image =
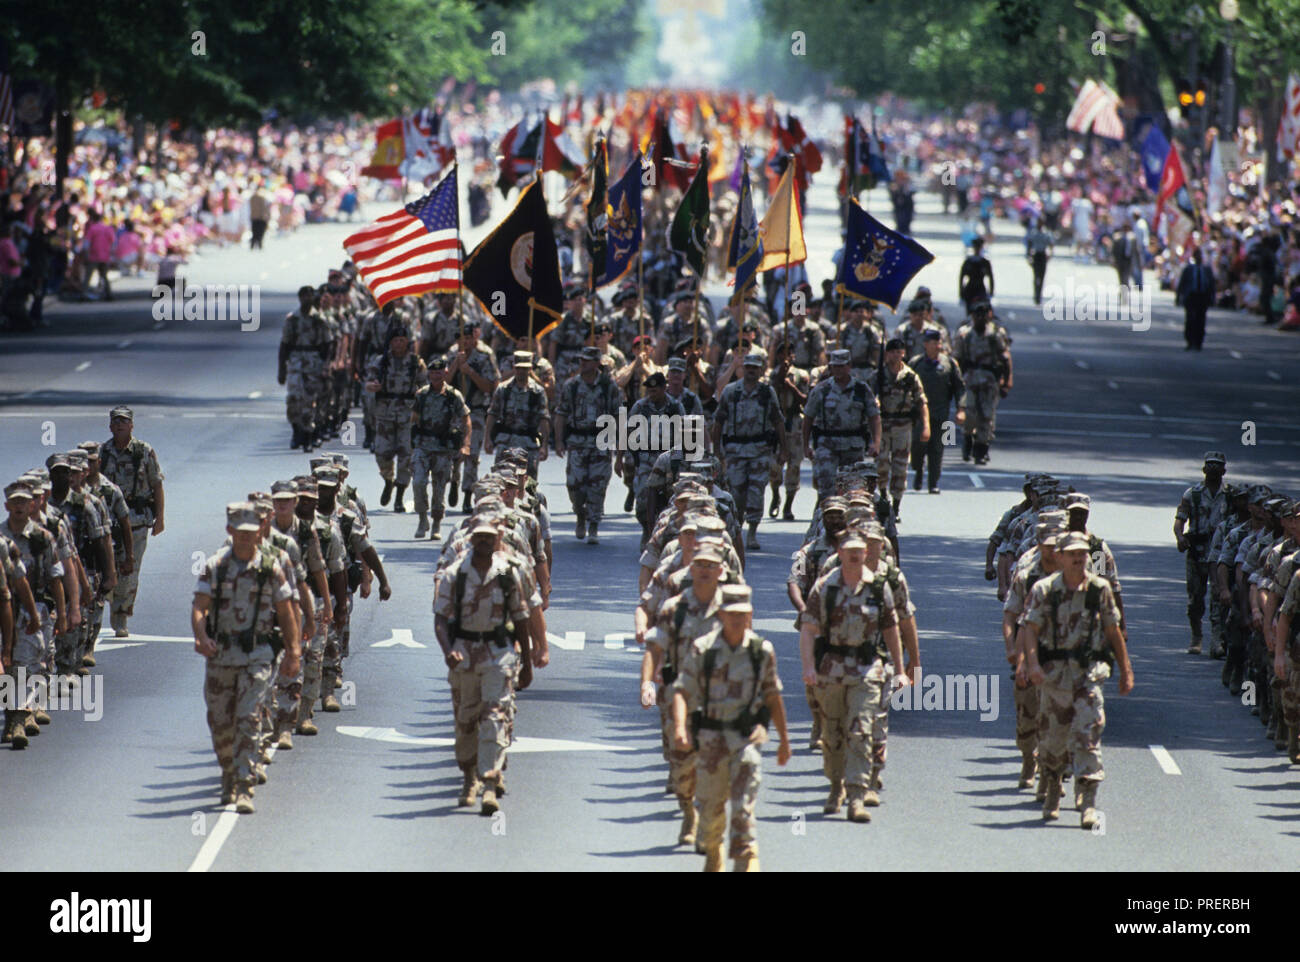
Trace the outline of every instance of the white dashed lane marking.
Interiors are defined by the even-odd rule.
[[[82,361],[75,369],[76,372],[83,372],[91,366],[92,362],[90,361]]]
[[[1182,775],[1181,770],[1169,752],[1162,745],[1150,745],[1149,748],[1164,772],[1169,775]]]
[[[1144,403],[1140,405],[1140,409],[1141,409],[1143,413],[1149,416],[1153,416],[1155,412],[1153,408],[1149,405]]]

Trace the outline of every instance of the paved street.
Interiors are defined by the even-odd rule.
[[[1002,405],[990,466],[973,470],[950,448],[942,495],[911,494],[903,501],[902,562],[914,592],[925,672],[990,676],[998,682],[995,718],[981,722],[978,711],[895,711],[882,806],[865,827],[822,817],[821,757],[806,752],[809,719],[784,581],[813,505],[807,463],[793,523],[764,521],[746,576],[756,590],[755,627],[776,645],[797,754],[783,770],[769,746],[758,807],[764,869],[1293,869],[1300,857],[1300,776],[1264,738],[1263,726],[1219,685],[1220,662],[1188,656],[1183,565],[1170,533],[1175,505],[1210,447],[1228,454],[1228,479],[1268,481],[1295,495],[1300,468],[1294,358],[1300,342],[1240,316],[1213,310],[1204,353],[1183,352],[1182,313],[1159,291],[1149,331],[1121,321],[1048,321],[1033,305],[1019,226],[1004,222],[989,253],[996,273],[996,309],[1014,336],[1015,389]],[[8,844],[0,864],[6,869],[302,870],[525,869],[699,871],[700,858],[675,845],[678,807],[664,792],[657,715],[640,709],[631,613],[635,599],[637,522],[621,512],[622,486],[612,485],[599,547],[575,542],[561,462],[552,455],[540,475],[554,518],[556,568],[551,609],[552,661],[521,699],[502,820],[454,807],[460,779],[452,754],[450,697],[429,614],[435,547],[411,539],[416,517],[379,509],[375,461],[358,445],[350,449],[354,481],[370,504],[374,541],[393,582],[392,601],[357,600],[343,712],[316,715],[323,731],[275,757],[252,817],[223,813],[201,691],[203,664],[189,640],[190,597],[200,560],[224,539],[224,503],[305,469],[306,458],[292,451],[274,364],[281,323],[299,284],[320,282],[353,227],[327,224],[268,239],[265,251],[216,251],[188,266],[189,282],[261,285],[261,326],[241,332],[238,320],[154,323],[146,281],[124,280],[115,303],[50,306],[50,329],[0,340],[0,463],[10,476],[84,440],[107,438],[108,408],[123,401],[136,409],[136,434],[155,445],[167,480],[166,530],[147,550],[131,639],[102,643],[103,719],[59,715],[26,752],[0,751]],[[1137,689],[1125,699],[1108,683],[1102,835],[1080,831],[1074,811],[1044,827],[1030,791],[1018,791],[1013,706],[1001,645],[1000,607],[982,574],[985,540],[1029,469],[1052,471],[1093,497],[1092,528],[1111,543],[1123,583]],[[937,256],[912,284],[927,284],[955,332],[957,275],[962,256],[955,220],[940,214],[936,196],[919,194],[915,236]],[[814,288],[826,274],[840,234],[831,173],[813,187],[806,224]],[[1113,269],[1052,260],[1047,282],[1113,286]],[[500,199],[492,221],[464,237],[469,249],[501,214]],[[868,209],[887,209],[879,190]]]

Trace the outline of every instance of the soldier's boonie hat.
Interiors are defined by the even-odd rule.
[[[51,470],[59,468],[70,469],[70,463],[65,453],[55,453],[48,456],[45,463],[47,468]]]
[[[427,362],[427,370],[431,372],[434,371],[446,371],[447,363],[445,356],[441,355],[432,355]]]
[[[742,366],[762,368],[765,363],[764,358],[756,352],[751,352],[743,356],[742,362]]]
[[[666,386],[666,377],[663,372],[657,371],[647,376],[643,382],[644,386],[649,387],[659,387]]]
[[[667,368],[670,372],[673,371],[685,372],[687,368],[686,359],[678,357],[674,357],[667,360]]]
[[[228,503],[226,509],[227,525],[238,531],[260,531],[260,526],[255,505],[247,501]]]
[[[25,483],[21,481],[16,481],[11,483],[4,488],[4,493],[7,500],[33,500],[33,493],[30,487]]]
[[[280,499],[295,499],[298,495],[298,486],[295,481],[287,480],[281,480],[273,483],[271,489],[271,496],[273,500]]]
[[[512,365],[516,368],[531,368],[533,365],[533,356],[531,352],[523,351],[518,351],[512,353]]]
[[[337,487],[339,484],[339,477],[337,469],[332,464],[313,469],[313,473],[316,479],[318,489],[322,487]]]
[[[1061,553],[1078,550],[1087,551],[1090,547],[1089,537],[1084,532],[1070,531],[1059,536],[1056,545],[1056,550]]]
[[[721,587],[721,598],[720,611],[744,613],[753,612],[752,599],[752,590],[749,585],[725,585]]]
[[[848,365],[851,360],[851,351],[844,349],[837,349],[830,352],[828,358],[828,364],[832,366],[843,365]]]
[[[1085,494],[1076,492],[1065,495],[1063,505],[1066,511],[1082,509],[1083,510],[1090,510],[1090,497]]]
[[[587,361],[600,360],[601,354],[600,350],[593,346],[588,346],[581,349],[579,356],[581,360]]]
[[[699,540],[697,549],[693,557],[692,564],[702,562],[722,565],[723,559],[720,543],[712,539]]]
[[[123,418],[133,421],[134,418],[132,409],[125,405],[119,405],[110,410],[110,418]]]
[[[1036,541],[1040,545],[1054,545],[1062,532],[1061,526],[1053,523],[1041,523],[1036,525],[1035,532]]]
[[[1204,462],[1206,465],[1215,463],[1226,466],[1226,457],[1222,452],[1216,451],[1208,451],[1204,456]]]

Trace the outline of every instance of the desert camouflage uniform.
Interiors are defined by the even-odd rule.
[[[787,494],[792,495],[799,489],[801,468],[804,455],[801,425],[804,403],[783,383],[775,384],[775,369],[768,372],[766,380],[773,388],[776,394],[785,425],[785,446],[772,460],[769,472],[768,483],[775,488],[783,482]],[[792,365],[787,372],[787,378],[806,396],[810,390],[812,383],[807,370]]]
[[[337,629],[332,626],[327,636],[322,655],[321,690],[324,696],[332,693],[342,672],[342,659],[348,654],[351,623],[350,616],[346,625]],[[333,519],[340,532],[345,564],[362,559],[364,553],[373,548],[366,535],[366,528],[355,512],[337,502]],[[353,607],[353,595],[356,589],[350,586],[347,601],[349,614]]]
[[[511,742],[515,689],[521,667],[521,656],[507,623],[521,624],[528,618],[527,599],[520,577],[520,570],[502,555],[495,556],[486,576],[481,578],[468,552],[458,563],[447,569],[439,580],[433,604],[433,613],[455,622],[455,583],[461,574],[465,575],[459,614],[459,629],[466,632],[501,632],[505,643],[498,645],[493,640],[473,640],[454,636],[454,624],[447,627],[451,650],[463,654],[463,661],[448,673],[455,721],[455,755],[458,763],[477,762],[479,777],[503,770],[506,751]]]
[[[821,717],[824,771],[833,786],[842,784],[857,798],[870,787],[871,769],[884,764],[883,743],[881,756],[874,755],[873,738],[876,706],[888,695],[887,655],[879,633],[897,624],[897,607],[888,583],[864,569],[862,578],[854,593],[845,588],[841,570],[834,570],[820,578],[806,597],[806,608],[800,617],[800,626],[812,626],[817,635],[825,635],[829,645],[856,648],[865,643],[868,647],[867,655],[826,652],[816,664],[817,678],[816,696]],[[825,610],[827,588],[836,587],[835,607],[829,611]]]
[[[688,713],[703,710],[702,723],[696,739],[696,792],[700,809],[699,842],[706,852],[722,845],[728,799],[731,803],[729,858],[753,858],[758,855],[755,810],[761,778],[761,745],[766,739],[766,729],[758,726],[746,733],[734,727],[745,710],[755,715],[769,697],[782,691],[773,645],[748,629],[742,642],[734,648],[722,637],[721,628],[715,628],[685,649],[674,688],[685,695]],[[753,643],[761,647],[759,673],[756,678],[750,648]],[[711,650],[714,654],[705,692],[704,662]]]
[[[100,474],[94,483],[88,483],[88,487],[105,506],[108,516],[108,526],[113,546],[115,570],[119,581],[124,577],[122,567],[125,560],[125,540],[131,537],[129,510],[120,488],[109,479]],[[104,609],[110,597],[106,595],[95,604],[94,619],[87,632],[85,644],[81,653],[83,657],[92,653],[102,627]]]
[[[208,596],[214,609],[216,631],[208,630],[219,650],[207,660],[204,691],[212,743],[225,779],[233,779],[236,792],[243,792],[252,784],[259,755],[260,709],[272,680],[274,658],[269,639],[276,626],[276,604],[291,600],[294,594],[277,557],[258,548],[250,562],[239,561],[229,546],[224,546],[206,562],[198,578],[194,594]],[[255,641],[251,651],[243,651],[236,636],[245,630],[252,630]]]
[[[281,343],[288,346],[290,352],[286,362],[286,413],[289,424],[311,436],[318,426],[316,406],[324,391],[325,365],[327,357],[333,357],[328,347],[331,335],[322,313],[313,307],[305,314],[300,310],[288,313],[282,332]]]
[[[422,316],[418,332],[421,350],[420,355],[426,362],[433,357],[447,354],[456,346],[460,330],[460,322],[454,314],[448,315],[435,305],[422,307]]]
[[[1187,614],[1194,635],[1201,636],[1207,585],[1210,580],[1211,564],[1209,549],[1215,530],[1227,510],[1226,497],[1222,482],[1218,494],[1211,494],[1206,483],[1202,481],[1186,489],[1176,511],[1176,518],[1187,522],[1185,532],[1189,545],[1185,555],[1185,576],[1188,601]],[[1211,591],[1209,608],[1212,637],[1220,644],[1224,642],[1226,613],[1215,592]]]
[[[722,451],[726,462],[726,483],[738,509],[743,511],[746,522],[757,523],[762,516],[764,495],[769,473],[774,460],[773,452],[778,446],[773,422],[781,419],[780,403],[772,386],[760,380],[753,391],[749,391],[743,381],[735,381],[724,388],[715,415],[715,422],[721,426]]]
[[[888,492],[896,503],[901,498],[905,490],[912,437],[913,423],[919,423],[925,401],[925,393],[919,378],[911,368],[904,364],[896,376],[886,364],[880,371],[878,399],[882,420],[882,434],[879,451],[876,459],[879,490]]]
[[[966,414],[965,431],[970,434],[976,444],[988,445],[995,436],[996,412],[1000,397],[1001,368],[1009,351],[1009,343],[1004,329],[991,320],[982,336],[968,323],[959,328],[953,353],[965,378],[966,388],[963,404]]]
[[[866,384],[851,378],[843,389],[830,377],[813,387],[805,406],[805,415],[812,422],[813,476],[819,499],[833,494],[836,470],[842,465],[852,464],[865,459],[870,433],[870,420],[881,413],[876,398]]]
[[[881,361],[885,340],[884,330],[877,321],[872,320],[859,327],[847,322],[838,338],[839,347],[850,350],[850,364],[855,376],[867,383],[872,383]]]
[[[659,441],[659,433],[654,428],[652,418],[661,417],[672,417],[683,418],[686,413],[680,401],[666,395],[664,404],[657,406],[647,397],[642,397],[633,404],[627,417],[630,426],[638,416],[646,418],[646,448],[624,451],[624,462],[630,461],[633,469],[633,491],[638,506],[644,505],[643,490],[657,460],[665,450],[648,447]],[[671,426],[672,420],[662,422]]]
[[[1040,729],[1044,728],[1045,720],[1041,712],[1041,691],[1039,687],[1028,682],[1023,689],[1015,681],[1015,668],[1011,672],[1013,683],[1013,695],[1016,713],[1016,745],[1024,757],[1036,753],[1039,743]],[[1026,567],[1018,567],[1011,580],[1003,612],[1014,615],[1017,631],[1022,623],[1026,607],[1031,591],[1038,582],[1049,576],[1043,569],[1040,561],[1036,559],[1034,563]]]
[[[1039,634],[1039,661],[1047,679],[1040,688],[1041,710],[1047,723],[1040,732],[1039,757],[1045,780],[1063,775],[1068,763],[1079,783],[1104,780],[1101,752],[1101,740],[1105,719],[1102,685],[1112,672],[1107,661],[1089,660],[1085,666],[1072,657],[1044,660],[1043,651],[1099,651],[1106,647],[1104,628],[1119,625],[1120,617],[1109,583],[1088,572],[1079,588],[1070,593],[1059,571],[1038,581],[1029,595],[1022,622],[1036,626]],[[1087,588],[1098,584],[1100,593],[1098,612],[1091,614],[1085,606]]]
[[[580,352],[591,333],[592,321],[586,313],[576,314],[568,311],[550,333],[557,346],[554,368],[557,383],[562,385],[577,372]]]
[[[68,526],[77,555],[81,562],[90,586],[89,592],[82,586],[80,601],[81,623],[75,627],[69,626],[65,632],[55,637],[55,659],[53,670],[62,675],[74,674],[80,665],[80,652],[85,642],[85,633],[94,617],[94,606],[102,580],[106,573],[98,569],[97,543],[108,532],[98,508],[80,491],[69,490],[63,502],[58,505],[49,504],[46,511],[55,511]]]
[[[329,689],[322,686],[326,650],[337,651],[342,646],[341,629],[336,618],[326,627],[319,615],[323,610],[323,599],[317,599],[318,617],[316,623],[317,631],[313,637],[302,645],[302,679],[298,712],[298,725],[312,717],[316,701],[324,694],[332,694],[332,678]],[[318,512],[313,523],[325,566],[327,580],[347,569],[346,550],[343,534],[337,521]],[[350,597],[345,599],[331,598],[336,608],[340,603],[350,610]]]
[[[508,448],[515,447],[523,449],[527,455],[529,474],[536,479],[540,447],[540,426],[543,421],[550,422],[547,398],[543,387],[531,377],[524,382],[524,388],[520,389],[516,378],[512,377],[499,385],[493,393],[490,408],[494,421],[494,436],[492,440],[495,452],[495,462],[499,463]]]
[[[366,379],[379,382],[380,386],[375,394],[375,440],[374,451],[380,474],[385,481],[394,481],[404,487],[410,482],[412,445],[410,415],[418,389],[427,383],[427,370],[423,361],[409,349],[402,358],[396,358],[390,350],[371,363]],[[394,459],[396,459],[396,475],[394,475]]]
[[[6,664],[6,672],[13,673],[21,667],[31,676],[46,673],[47,653],[54,648],[56,605],[53,583],[63,578],[65,568],[58,556],[55,537],[49,529],[29,519],[21,532],[15,533],[5,523],[3,531],[18,553],[18,561],[14,564],[15,574],[25,573],[42,626],[34,632],[27,631],[31,622],[26,606],[14,605],[14,638],[11,658]],[[31,690],[30,686],[25,690],[15,689],[17,700],[14,707],[20,713],[32,706],[27,696]],[[39,706],[45,692],[37,691],[35,703]]]
[[[482,392],[467,374],[459,373],[448,379],[448,386],[459,390],[470,412],[471,430],[469,455],[462,465],[461,482],[462,491],[466,492],[466,498],[478,476],[478,464],[483,444],[485,418],[501,377],[489,346],[480,339],[466,361],[467,366],[493,386],[488,392]],[[449,367],[459,355],[458,345],[446,356]]]
[[[124,450],[118,451],[111,439],[100,444],[100,474],[120,487],[129,511],[130,536],[133,541],[133,569],[128,573],[118,572],[118,579],[112,595],[110,619],[114,627],[125,627],[125,618],[132,616],[142,563],[151,529],[155,521],[154,485],[164,479],[155,451],[148,443],[133,437]]]
[[[642,334],[653,338],[656,334],[654,320],[643,307],[629,315],[623,310],[619,310],[607,319],[613,330],[612,344],[616,345],[628,358],[635,355],[633,340]]]
[[[599,431],[598,420],[603,414],[616,418],[621,402],[620,392],[609,375],[601,370],[590,384],[577,374],[564,383],[556,411],[557,418],[563,416],[566,420],[566,483],[575,515],[587,524],[598,524],[602,519],[607,488],[612,475],[612,448],[601,449],[597,444]]]
[[[421,516],[432,512],[435,529],[444,516],[446,491],[451,478],[454,463],[463,441],[459,434],[465,415],[470,412],[460,392],[448,385],[439,393],[427,388],[418,394],[413,412],[412,436],[414,448],[412,457],[415,511]],[[428,497],[431,481],[433,494],[431,503]],[[481,418],[478,432],[481,445],[482,425]]]
[[[272,741],[286,732],[292,733],[297,726],[301,708],[304,677],[309,649],[315,643],[317,647],[317,674],[319,670],[319,660],[323,647],[324,628],[323,617],[325,611],[324,598],[317,593],[311,580],[319,572],[326,572],[325,561],[314,523],[296,517],[289,531],[281,532],[272,518],[271,529],[272,535],[285,535],[294,542],[302,572],[307,576],[313,607],[315,634],[309,638],[304,632],[302,636],[300,666],[296,676],[290,679],[277,672],[272,686],[273,696],[273,722]]]
[[[814,323],[809,323],[806,318],[802,326],[790,321],[779,323],[773,328],[770,343],[772,350],[768,352],[774,355],[776,345],[787,342],[792,343],[791,365],[808,370],[819,363],[819,358],[826,348],[824,335],[820,327]]]

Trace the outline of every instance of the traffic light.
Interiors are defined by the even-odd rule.
[[[1196,107],[1203,107],[1206,102],[1207,93],[1206,88],[1206,81],[1202,78],[1198,78],[1195,88],[1193,92]]]
[[[1184,77],[1180,77],[1177,82],[1177,100],[1184,113],[1195,103],[1195,94],[1188,79]]]

